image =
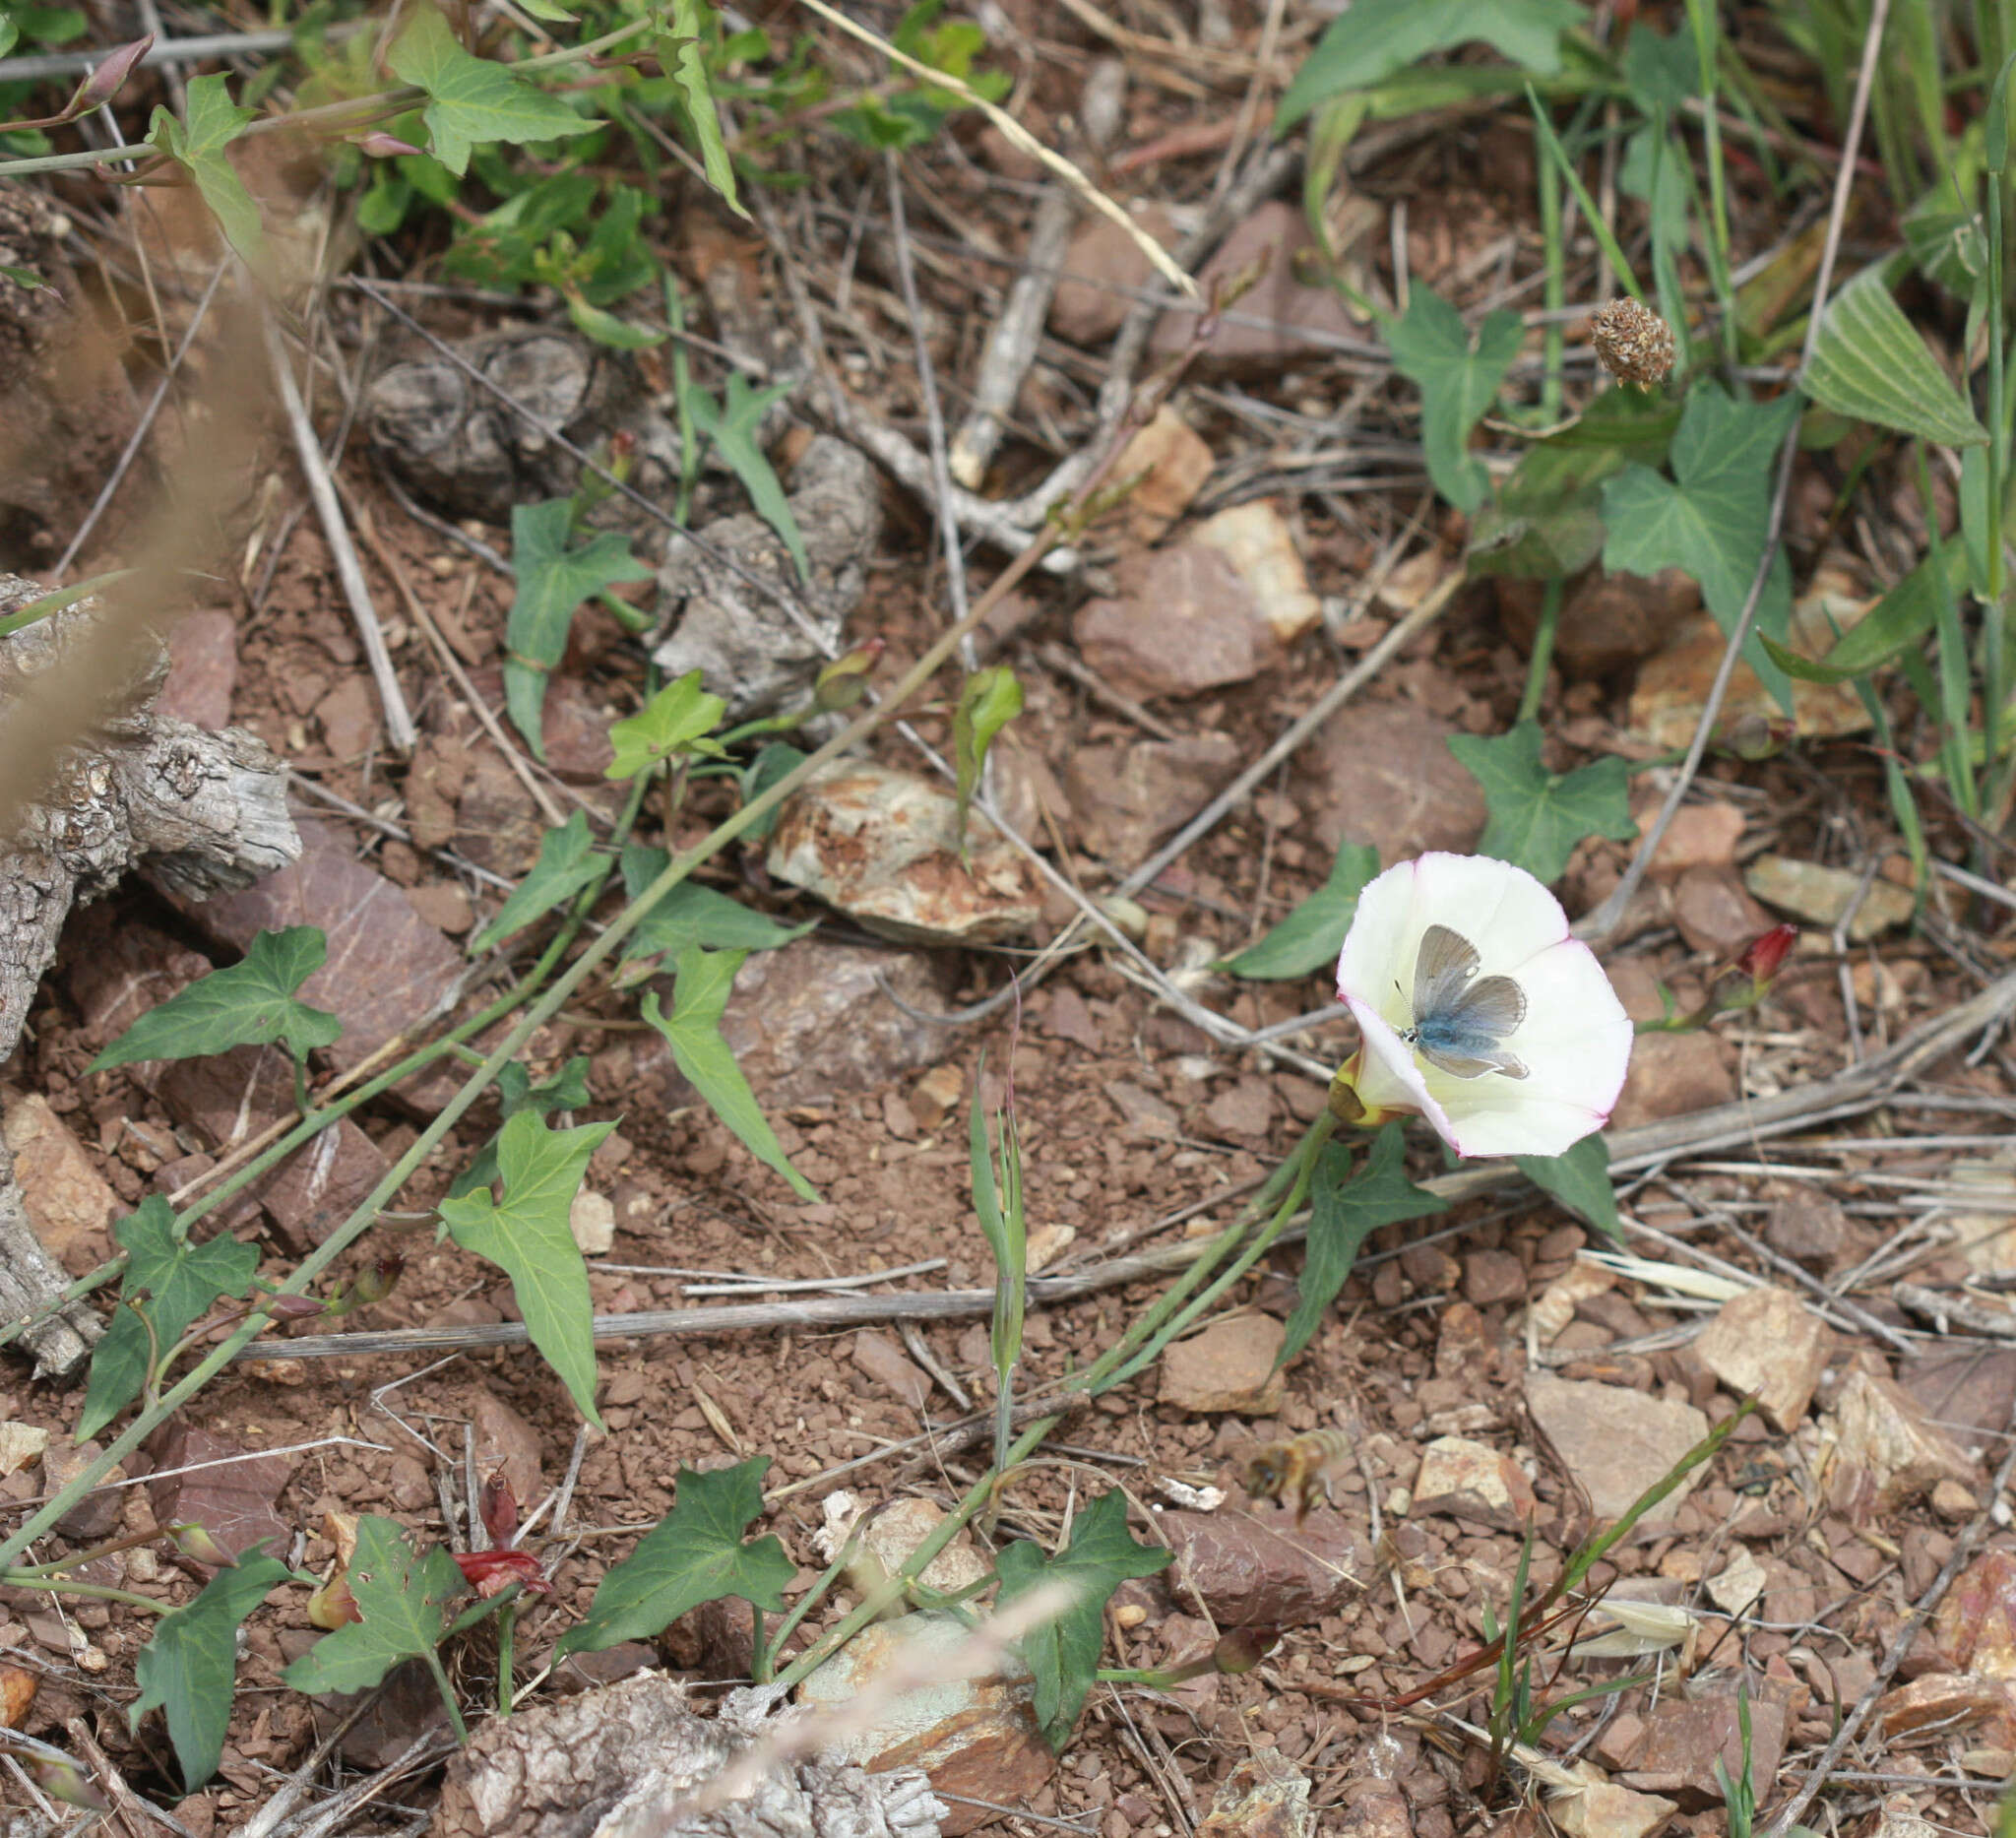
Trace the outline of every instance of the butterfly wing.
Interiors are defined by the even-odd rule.
[[[1513,978],[1494,974],[1463,988],[1445,1010],[1430,1011],[1425,1021],[1417,1018],[1417,1045],[1425,1057],[1452,1076],[1474,1079],[1493,1070],[1520,1080],[1529,1075],[1524,1062],[1500,1044],[1520,1026],[1529,1007],[1524,990]]]
[[[1426,927],[1418,948],[1415,971],[1412,1008],[1418,1026],[1423,1017],[1436,1016],[1456,1006],[1480,966],[1480,955],[1470,941],[1452,928],[1438,923]]]

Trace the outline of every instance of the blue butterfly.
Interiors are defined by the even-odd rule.
[[[1439,1069],[1457,1078],[1474,1079],[1494,1071],[1519,1080],[1529,1076],[1525,1063],[1501,1045],[1522,1023],[1529,1004],[1519,982],[1501,974],[1475,981],[1481,962],[1477,948],[1458,932],[1438,923],[1425,928],[1415,967],[1412,1010],[1415,1022],[1398,1037]]]

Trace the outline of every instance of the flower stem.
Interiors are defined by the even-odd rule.
[[[1546,582],[1533,646],[1525,688],[1514,725],[1538,720],[1556,640],[1559,619],[1564,594],[1564,584],[1558,576]]]

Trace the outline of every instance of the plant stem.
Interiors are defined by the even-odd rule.
[[[169,1605],[116,1587],[53,1578],[26,1570],[0,1569],[0,1585],[39,1590],[55,1594],[100,1599],[158,1615],[168,1613]]]
[[[507,1601],[500,1609],[498,1616],[497,1707],[499,1716],[510,1716],[513,1707],[514,1693],[514,1645],[516,1602]]]
[[[449,1716],[458,1744],[466,1746],[469,1739],[468,1732],[453,1686],[436,1649],[430,1648],[424,1656],[432,1672],[440,1694]]]
[[[764,1642],[764,1615],[760,1606],[751,1601],[752,1628],[752,1682],[759,1685],[770,1682],[772,1668],[771,1659]]]
[[[1553,653],[1564,593],[1564,583],[1558,576],[1546,582],[1533,646],[1525,688],[1514,725],[1538,720]]]

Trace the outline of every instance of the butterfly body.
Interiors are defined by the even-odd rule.
[[[1412,1000],[1413,1023],[1399,1037],[1435,1067],[1457,1078],[1474,1079],[1494,1072],[1519,1080],[1529,1076],[1525,1063],[1502,1044],[1523,1022],[1529,1003],[1519,982],[1503,974],[1480,978],[1480,958],[1474,944],[1451,927],[1432,923],[1423,933],[1416,963]]]

